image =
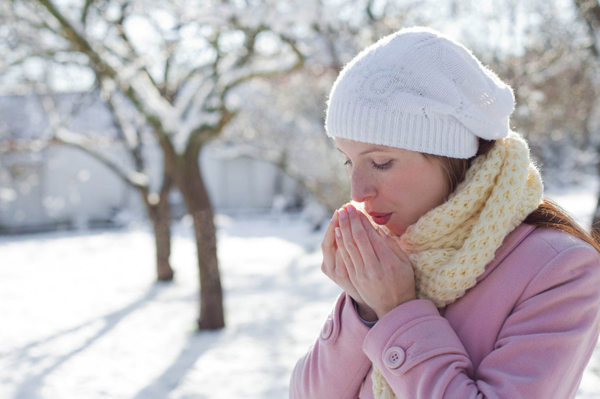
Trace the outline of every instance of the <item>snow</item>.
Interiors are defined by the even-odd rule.
[[[231,217],[219,214],[216,219],[218,230],[218,247],[224,292],[227,329],[214,332],[194,333],[198,302],[198,286],[192,230],[189,220],[185,218],[174,227],[172,262],[177,273],[172,284],[154,283],[152,235],[145,225],[132,225],[125,229],[72,232],[0,237],[0,313],[3,317],[0,338],[0,397],[10,399],[100,398],[153,399],[287,398],[289,378],[297,359],[312,345],[340,290],[320,272],[320,244],[323,231],[313,232],[309,223],[294,214],[268,214]],[[592,184],[580,190],[571,190],[550,195],[583,222],[594,211],[596,186]],[[583,375],[578,399],[600,398],[600,346]]]

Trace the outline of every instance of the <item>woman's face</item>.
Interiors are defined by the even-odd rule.
[[[386,226],[395,235],[401,235],[425,213],[443,203],[449,194],[446,175],[438,158],[432,157],[428,158],[418,152],[397,148],[359,142],[342,138],[335,138],[337,148],[344,154],[351,181],[351,197],[354,201],[364,203],[364,207],[376,223]]]

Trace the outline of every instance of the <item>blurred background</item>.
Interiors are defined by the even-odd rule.
[[[341,67],[369,44],[403,27],[428,25],[463,43],[514,89],[517,104],[510,126],[529,140],[533,156],[541,168],[548,196],[559,202],[588,230],[596,223],[600,167],[600,6],[596,0],[301,0],[191,0],[1,0],[0,5],[0,343],[0,397],[14,399],[78,398],[177,399],[208,398],[286,398],[290,375],[296,361],[312,345],[340,289],[320,273],[322,233],[334,210],[349,200],[349,182],[343,161],[323,129],[327,95]],[[577,398],[600,398],[600,352],[597,348],[584,376]]]

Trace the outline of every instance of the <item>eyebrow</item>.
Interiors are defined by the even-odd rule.
[[[374,148],[368,149],[358,154],[359,156],[374,152],[387,152],[388,150],[384,148],[380,148],[376,147]],[[336,146],[335,148],[339,151],[345,155],[345,153],[340,149]]]

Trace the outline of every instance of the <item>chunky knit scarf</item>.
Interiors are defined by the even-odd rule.
[[[517,133],[511,132],[506,138],[498,140],[490,152],[475,159],[467,172],[466,177],[446,202],[425,214],[400,237],[394,236],[384,225],[384,231],[395,239],[411,260],[415,275],[417,297],[431,300],[438,307],[443,307],[463,296],[467,290],[476,284],[476,280],[485,270],[485,266],[493,260],[495,252],[501,245],[505,237],[539,206],[542,200],[543,187],[539,172],[530,158],[528,145]],[[395,395],[379,370],[373,366],[372,379],[375,399],[394,399]]]

